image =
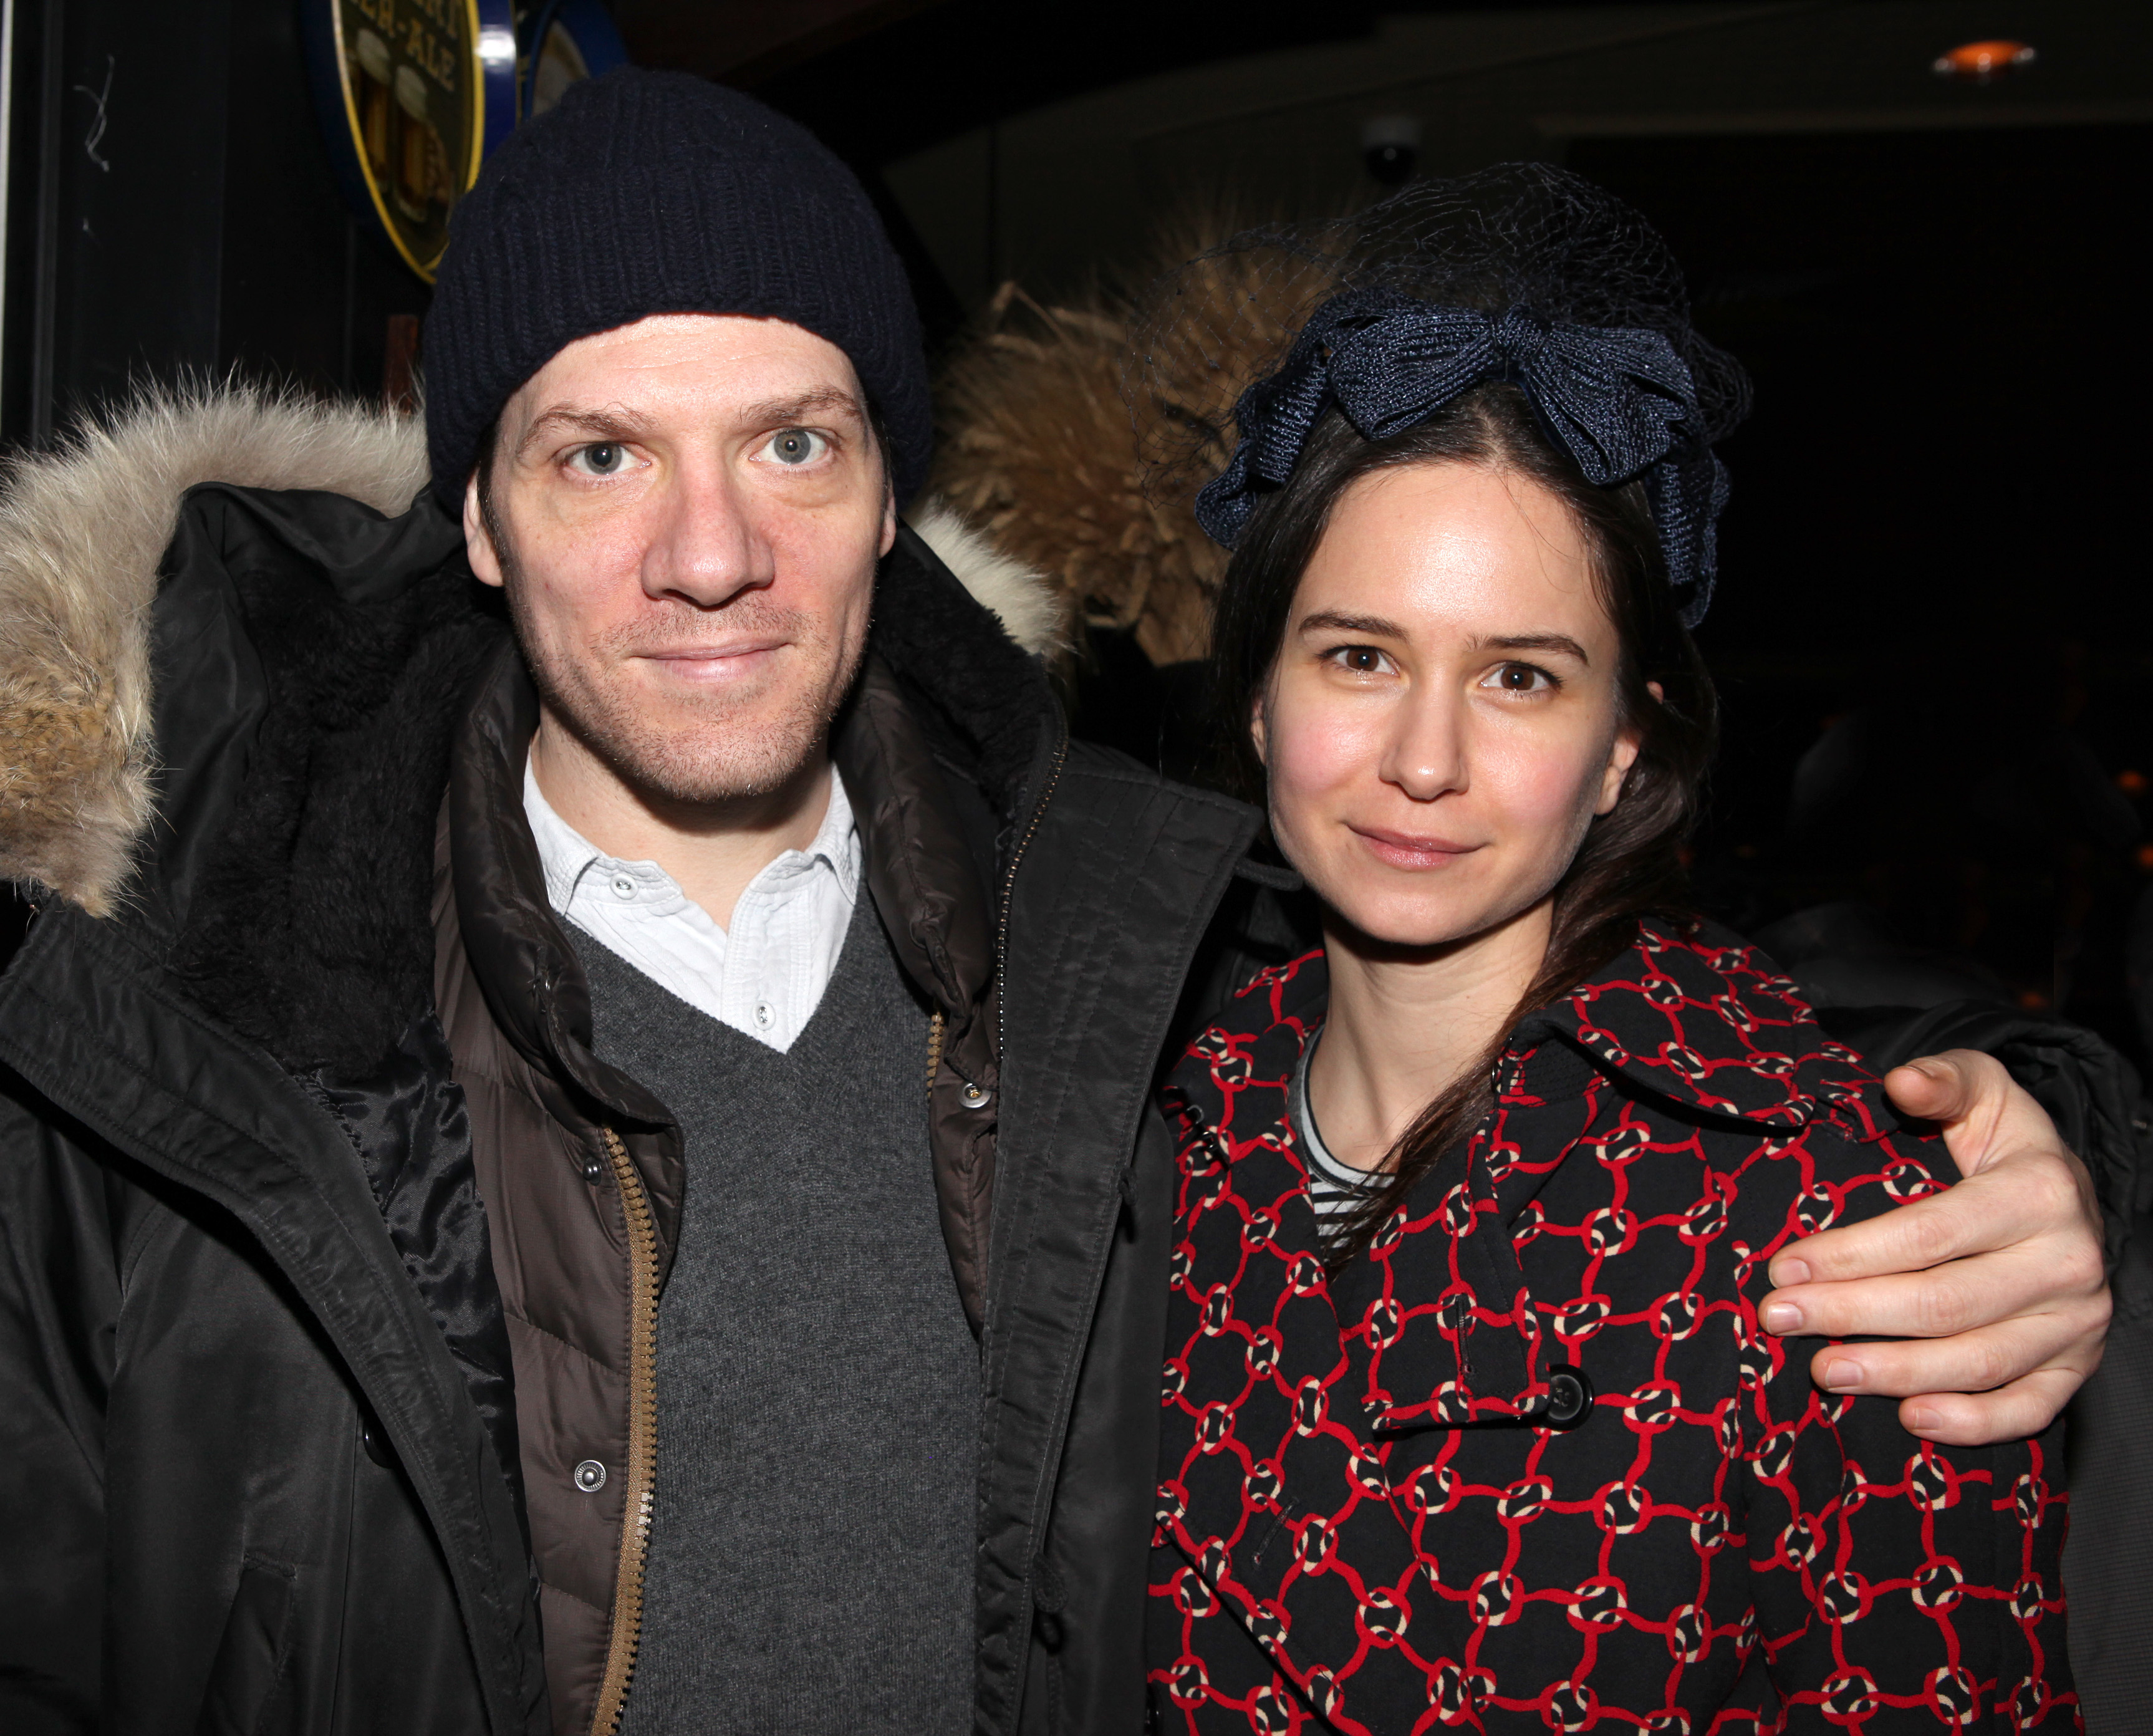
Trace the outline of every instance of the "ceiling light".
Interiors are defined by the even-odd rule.
[[[1933,61],[1932,69],[1938,76],[1985,84],[2006,73],[2028,65],[2037,59],[2037,52],[2031,45],[2014,40],[1994,39],[1967,43],[1950,49]]]

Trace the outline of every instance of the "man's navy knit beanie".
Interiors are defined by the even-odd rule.
[[[824,338],[847,353],[888,435],[897,496],[905,499],[922,480],[931,450],[931,407],[917,313],[903,269],[856,177],[807,130],[744,94],[689,74],[627,68],[571,86],[553,109],[517,129],[486,165],[475,186],[458,205],[424,334],[425,406],[433,486],[455,512],[485,438],[509,398],[558,351],[576,339],[656,314],[703,312],[779,317]]]

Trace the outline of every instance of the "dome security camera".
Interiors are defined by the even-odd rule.
[[[1363,162],[1371,176],[1385,187],[1397,187],[1412,179],[1418,165],[1422,135],[1420,122],[1412,116],[1395,115],[1374,117],[1362,123],[1361,139]]]

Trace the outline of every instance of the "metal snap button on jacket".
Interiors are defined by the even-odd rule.
[[[990,1093],[985,1088],[975,1083],[968,1082],[964,1085],[960,1093],[960,1100],[966,1107],[975,1109],[983,1107],[989,1101]]]
[[[582,1461],[576,1465],[573,1473],[573,1481],[579,1490],[587,1494],[595,1493],[603,1488],[608,1479],[607,1467],[602,1463],[594,1459]]]

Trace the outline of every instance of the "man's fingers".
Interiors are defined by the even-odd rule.
[[[1884,1079],[1886,1092],[1894,1105],[1906,1114],[1924,1120],[1947,1123],[1986,1106],[1992,1110],[2008,1099],[2009,1075],[1994,1058],[1975,1050],[1957,1050],[1919,1058],[1892,1070]]]
[[[1982,1210],[1988,1200],[1969,1197],[1970,1180],[1947,1192],[1912,1202],[1877,1217],[1825,1230],[1790,1244],[1771,1262],[1770,1276],[1779,1286],[1858,1280],[1893,1274],[1916,1273],[1945,1261],[2005,1245],[2026,1232],[2024,1218]],[[1868,1331],[1894,1330],[1876,1326],[1853,1329]]]
[[[1883,1083],[1894,1105],[1908,1115],[1937,1123],[1947,1149],[1963,1177],[1972,1177],[2002,1163],[2031,1160],[2038,1165],[2057,1164],[2069,1173],[2074,1187],[2085,1190],[2090,1210],[2089,1179],[2081,1161],[2064,1146],[2049,1114],[1993,1056],[1970,1050],[1955,1050],[1910,1061],[1887,1074]]]
[[[2078,1170],[2054,1153],[2027,1152],[2004,1158],[1947,1190],[1864,1221],[1825,1230],[1790,1244],[1771,1262],[1770,1276],[1779,1285],[1857,1280],[1886,1274],[1916,1272],[1960,1257],[2016,1245],[2031,1249],[2040,1237],[2062,1232],[2043,1257],[2099,1258]],[[1899,1330],[1887,1326],[1856,1325],[1835,1329],[1871,1333]]]
[[[1813,1380],[1828,1392],[1898,1397],[1946,1392],[1979,1394],[2013,1384],[2036,1372],[2050,1372],[2068,1381],[2064,1397],[2099,1364],[2107,1313],[2105,1294],[2080,1307],[2003,1321],[1995,1325],[1942,1339],[1829,1344],[1815,1352],[1809,1365]]]
[[[1978,1446],[2037,1435],[2054,1418],[2081,1383],[2083,1377],[2067,1370],[2038,1370],[1996,1391],[1979,1393],[1932,1393],[1908,1398],[1900,1407],[1901,1423],[1911,1434],[1948,1446]]]
[[[1811,1377],[1827,1391],[1904,1397],[1901,1419],[1910,1432],[1943,1443],[1972,1445],[2023,1436],[2043,1429],[2099,1362],[2110,1307],[2089,1175],[2062,1144],[2045,1112],[1991,1056],[1957,1050],[1895,1068],[1884,1082],[1901,1112],[1937,1123],[1963,1179],[1947,1191],[1868,1219],[1791,1242],[1770,1265],[1775,1291],[1759,1304],[1762,1324],[1774,1333],[1901,1341],[1830,1343],[1813,1355]]]
[[[1801,1285],[1771,1292],[1761,1302],[1759,1318],[1767,1331],[1780,1336],[1943,1338],[1988,1327],[2016,1316],[2043,1320],[2092,1301],[2099,1284],[2078,1289],[2061,1303],[2057,1301],[2057,1276],[2050,1265],[2008,1252],[1972,1258],[1935,1270],[1876,1277],[1855,1284]],[[2022,1368],[1998,1378],[2013,1378]]]

